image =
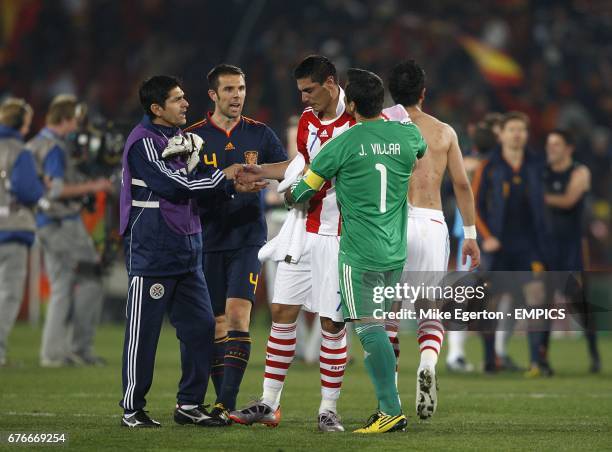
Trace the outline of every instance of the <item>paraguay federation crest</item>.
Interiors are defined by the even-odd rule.
[[[258,151],[254,150],[252,150],[244,152],[245,159],[245,163],[247,164],[251,164],[256,165],[258,162]]]
[[[165,290],[163,285],[159,283],[154,283],[150,288],[149,293],[151,298],[155,300],[158,300],[162,298],[165,292]]]

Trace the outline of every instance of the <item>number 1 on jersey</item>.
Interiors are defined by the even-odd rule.
[[[386,199],[387,177],[387,170],[384,165],[380,163],[375,163],[375,169],[380,172],[381,181],[380,184],[380,205],[379,209],[381,213],[386,213]]]

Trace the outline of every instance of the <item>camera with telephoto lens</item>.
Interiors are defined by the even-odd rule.
[[[68,146],[70,150],[70,154],[75,163],[81,179],[88,180],[102,177],[120,181],[121,161],[126,135],[129,125],[122,126],[102,117],[92,118],[88,115],[87,105],[80,103],[76,111],[79,122],[79,128],[67,137]],[[93,212],[95,208],[95,195],[86,195],[82,200],[85,209]]]

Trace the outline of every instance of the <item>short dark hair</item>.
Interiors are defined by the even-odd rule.
[[[163,107],[169,96],[169,92],[176,87],[182,88],[181,80],[177,77],[164,75],[157,75],[145,80],[140,86],[139,93],[140,102],[145,112],[151,119],[156,119],[151,109],[151,105],[157,104]]]
[[[413,60],[407,60],[397,64],[390,72],[388,82],[389,91],[394,102],[406,106],[412,106],[418,103],[425,86],[426,75],[424,70]]]
[[[323,84],[331,75],[335,83],[338,83],[338,79],[336,67],[329,59],[324,56],[318,55],[309,55],[294,69],[293,75],[296,80],[308,77],[314,82],[321,84]]]
[[[208,84],[210,89],[214,90],[216,92],[219,86],[219,80],[220,76],[225,75],[239,75],[246,79],[244,71],[240,68],[236,66],[227,64],[219,64],[212,69],[207,75]]]
[[[381,114],[382,108],[384,101],[384,88],[382,80],[379,76],[372,72],[362,69],[350,68],[347,72],[348,83],[345,89],[346,101],[355,103],[356,111],[362,116],[368,118],[372,118]]]
[[[502,113],[494,112],[489,112],[487,113],[486,113],[481,122],[483,126],[489,128],[489,129],[493,129],[493,127],[497,125],[501,126],[501,124],[503,120],[503,115]]]
[[[563,129],[554,129],[547,134],[550,135],[559,135],[564,141],[566,145],[573,147],[575,146],[575,139],[573,134],[567,130]]]
[[[518,120],[524,122],[525,126],[529,128],[529,122],[530,124],[529,118],[525,113],[517,111],[510,111],[503,115],[500,126],[503,130],[508,122],[514,120]]]
[[[482,154],[487,152],[493,149],[497,146],[497,138],[491,127],[487,127],[484,123],[479,123],[476,127],[472,138],[473,144],[477,151]]]

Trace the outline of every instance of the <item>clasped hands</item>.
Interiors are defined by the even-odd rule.
[[[247,173],[250,167],[259,167],[256,165],[250,165],[236,163],[222,170],[228,180],[233,180],[237,192],[258,192],[270,184],[260,176],[252,177],[252,173]]]

